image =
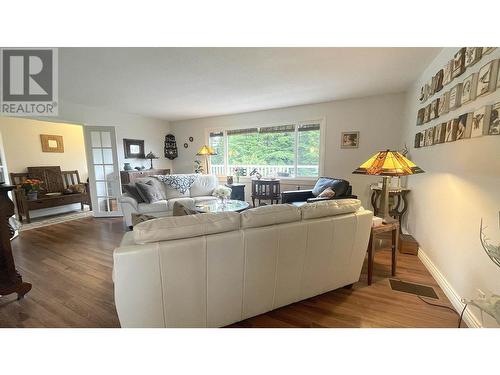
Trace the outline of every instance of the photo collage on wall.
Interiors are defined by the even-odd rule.
[[[487,56],[497,47],[465,47],[460,49],[448,63],[432,77],[430,81],[422,86],[420,90],[419,101],[427,104],[419,109],[417,113],[417,126],[421,126],[480,98],[494,92],[500,88],[500,75],[499,70],[500,60],[487,61]],[[464,139],[490,135],[500,135],[500,120],[499,116],[500,102],[490,105],[486,105],[472,112],[460,114],[446,122],[438,124],[415,134],[414,148],[419,148]],[[482,60],[485,61],[478,72],[465,76],[467,69]],[[455,82],[456,78],[463,75],[466,77],[462,82]],[[443,90],[445,86],[449,87],[448,91]]]

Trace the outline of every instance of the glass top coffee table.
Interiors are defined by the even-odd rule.
[[[226,200],[225,204],[223,205],[220,200],[210,200],[212,201],[202,202],[195,205],[196,210],[201,213],[206,213],[229,212],[240,212],[245,210],[249,208],[249,203],[244,201],[236,200]]]

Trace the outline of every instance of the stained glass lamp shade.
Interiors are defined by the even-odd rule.
[[[380,214],[386,224],[395,221],[389,214],[389,182],[391,177],[394,177],[424,173],[424,171],[397,151],[386,150],[377,153],[355,170],[354,169],[353,174],[378,175],[383,176],[382,196],[380,206],[381,211]]]
[[[206,168],[206,172],[208,175],[209,165],[208,156],[217,155],[217,154],[213,148],[209,146],[205,145],[203,145],[198,151],[196,155],[200,156],[204,156],[205,160]]]

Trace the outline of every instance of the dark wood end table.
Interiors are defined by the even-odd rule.
[[[270,200],[272,205],[275,200],[277,205],[281,197],[280,188],[280,179],[263,179],[253,179],[252,182],[252,195],[251,195],[253,207],[255,207],[255,199],[257,199],[260,205],[261,200]]]
[[[376,227],[372,227],[368,246],[368,285],[371,285],[372,281],[375,250],[375,239],[378,234],[389,232],[392,232],[391,241],[392,260],[391,273],[394,277],[396,273],[397,261],[397,255],[399,244],[399,230],[400,226],[398,221],[395,222],[381,225]]]

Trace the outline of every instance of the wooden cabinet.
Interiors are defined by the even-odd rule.
[[[233,200],[245,201],[245,184],[233,183],[235,184],[226,184],[226,187],[231,188],[231,197],[229,197]]]
[[[252,203],[255,208],[255,199],[258,199],[259,206],[262,200],[270,200],[272,205],[275,200],[278,205],[280,197],[280,180],[259,179],[252,179]]]
[[[153,175],[163,175],[170,174],[170,169],[144,169],[146,170],[142,170],[138,171],[137,170],[125,171],[120,171],[121,183],[123,185],[133,182],[137,179],[147,177]]]

